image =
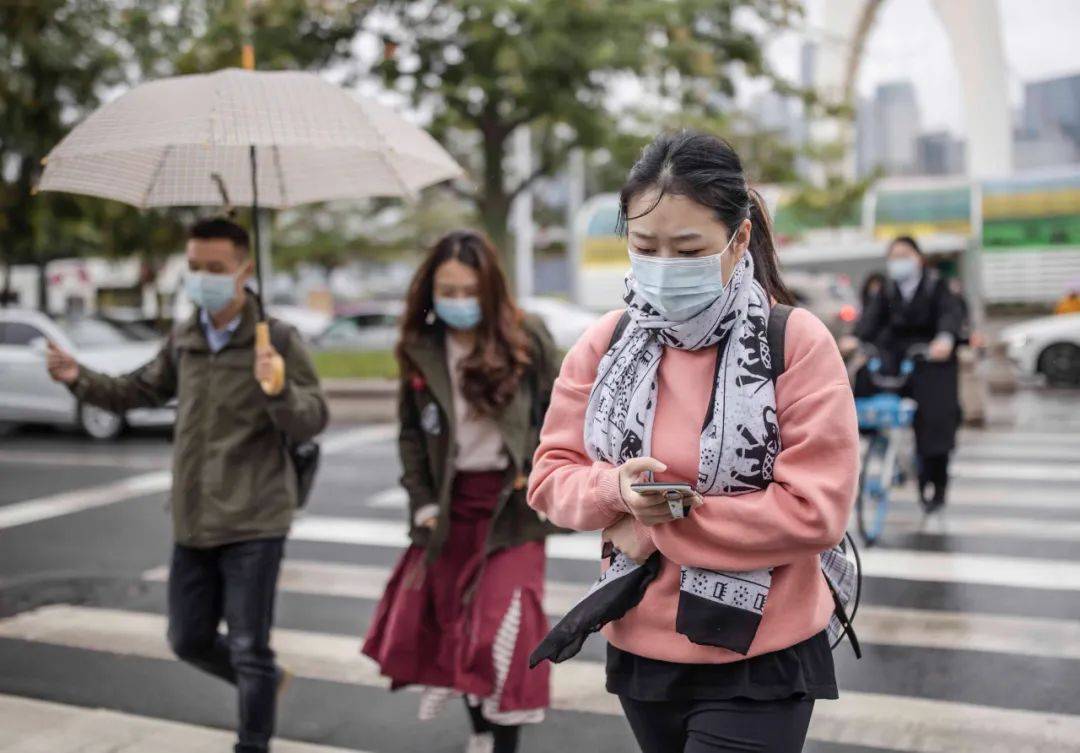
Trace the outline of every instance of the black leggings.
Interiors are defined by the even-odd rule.
[[[638,701],[620,696],[620,701],[642,753],[798,753],[802,750],[814,704],[813,700],[756,701],[740,699],[717,701],[674,701],[654,702]]]
[[[516,753],[518,743],[520,727],[516,726],[499,725],[491,722],[484,718],[480,707],[473,706],[466,701],[466,706],[468,710],[474,733],[478,734],[491,733],[494,741],[493,753]]]

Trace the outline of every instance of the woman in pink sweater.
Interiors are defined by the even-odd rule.
[[[835,609],[832,594],[820,568],[819,554],[841,541],[854,495],[858,469],[858,436],[852,397],[843,363],[828,331],[810,312],[795,308],[785,324],[784,371],[774,381],[767,328],[774,305],[793,301],[779,276],[768,216],[759,196],[748,188],[738,155],[720,138],[686,131],[657,137],[632,169],[620,200],[631,253],[625,312],[611,312],[585,333],[566,358],[552,396],[529,484],[529,503],[556,524],[581,531],[598,530],[623,556],[604,577],[610,584],[639,565],[650,570],[640,603],[603,628],[608,642],[607,687],[619,696],[643,753],[761,750],[787,753],[801,750],[815,700],[838,697],[826,627]],[[655,481],[688,483],[682,500],[631,490],[654,473]]]

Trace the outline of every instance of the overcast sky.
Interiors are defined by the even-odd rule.
[[[880,82],[909,79],[915,84],[924,129],[947,128],[958,133],[963,133],[963,118],[959,98],[959,82],[952,64],[946,34],[930,0],[886,0],[868,44],[867,51],[860,74],[859,91],[868,96]],[[1021,83],[1080,71],[1080,0],[979,0],[991,8],[996,4],[1000,11],[1008,70],[1010,104],[1014,108],[1021,104]],[[769,56],[780,71],[794,79],[797,75],[799,39],[793,36],[777,39],[770,45]],[[808,24],[813,28],[820,15],[821,0],[806,0]]]

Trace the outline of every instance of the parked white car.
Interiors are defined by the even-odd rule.
[[[106,374],[126,373],[151,360],[159,350],[162,341],[141,339],[120,327],[95,317],[81,317],[69,320],[55,319],[36,311],[21,309],[0,309],[0,422],[79,426],[94,439],[113,439],[128,426],[171,426],[175,419],[175,409],[171,407],[137,409],[120,416],[92,406],[80,404],[65,386],[50,380],[45,367],[46,339],[51,340],[70,353],[82,364]]]
[[[573,346],[584,332],[599,318],[597,314],[577,305],[557,298],[544,296],[522,298],[518,303],[523,310],[541,318],[553,337],[556,345],[560,350],[567,351]]]
[[[1042,317],[1006,327],[999,334],[999,339],[1004,345],[1006,355],[1023,375],[1044,375],[1049,385],[1080,386],[1080,313]]]

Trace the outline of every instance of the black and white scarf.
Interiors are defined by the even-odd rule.
[[[619,465],[634,457],[649,456],[656,405],[657,373],[665,347],[693,350],[719,346],[711,401],[700,436],[700,460],[695,489],[704,496],[717,495],[732,496],[760,490],[770,483],[780,441],[767,331],[771,301],[755,278],[751,254],[742,255],[721,297],[687,321],[669,322],[635,293],[633,275],[627,276],[627,304],[631,322],[601,360],[588,405],[584,429],[585,448],[592,459]],[[697,643],[720,646],[746,654],[761,619],[772,578],[770,569],[735,573],[683,567],[676,630]]]

